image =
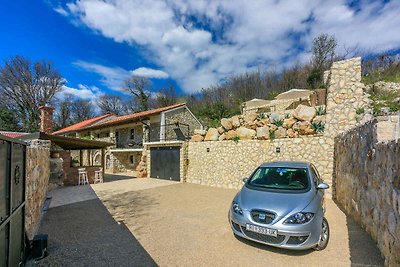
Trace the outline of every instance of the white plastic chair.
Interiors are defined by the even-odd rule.
[[[99,170],[97,171],[95,171],[94,183],[103,183],[103,168],[99,168]]]
[[[79,168],[78,171],[78,185],[90,184],[89,183],[87,172],[85,169],[86,168]]]

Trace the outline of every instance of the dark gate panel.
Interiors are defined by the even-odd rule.
[[[171,180],[180,181],[180,147],[172,146],[168,146],[164,147],[154,147],[150,148],[150,156],[151,160],[150,165],[151,165],[150,176],[154,178],[157,178]]]
[[[0,266],[9,266],[11,267],[24,265],[24,255],[25,251],[24,242],[24,225],[25,203],[25,154],[26,156],[25,144],[1,136],[0,139]]]

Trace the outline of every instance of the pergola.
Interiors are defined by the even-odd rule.
[[[94,149],[97,150],[101,150],[101,164],[104,174],[105,168],[105,149],[110,146],[114,145],[113,143],[84,139],[76,138],[61,136],[57,135],[47,134],[43,132],[38,132],[30,134],[19,137],[19,139],[24,140],[48,140],[65,150],[80,150],[80,162],[83,163],[83,155],[82,150],[90,150]]]

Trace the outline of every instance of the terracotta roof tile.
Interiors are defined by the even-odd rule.
[[[113,114],[106,114],[100,116],[83,121],[69,126],[67,127],[54,132],[51,134],[61,134],[74,131],[77,131],[81,129],[89,126],[103,119],[112,116],[116,116]]]
[[[183,103],[181,104],[177,104],[169,106],[151,110],[130,114],[129,115],[119,116],[106,121],[95,125],[90,125],[84,128],[84,129],[93,128],[98,128],[113,125],[122,123],[134,120],[138,120],[141,118],[160,113],[169,110],[180,107],[187,106],[185,105],[187,104]]]
[[[0,131],[0,135],[2,135],[6,136],[10,138],[15,138],[25,135],[29,134],[28,133],[18,132]]]

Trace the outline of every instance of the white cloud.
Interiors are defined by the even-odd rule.
[[[186,92],[193,92],[219,81],[227,76],[245,71],[256,66],[287,66],[298,61],[306,62],[313,37],[322,32],[336,35],[339,43],[349,47],[358,45],[361,49],[377,52],[400,48],[400,37],[398,30],[400,23],[400,1],[392,1],[385,4],[377,1],[360,1],[360,9],[350,8],[347,0],[259,1],[238,0],[234,1],[216,0],[203,0],[189,1],[179,0],[157,1],[129,0],[74,0],[67,5],[70,14],[91,29],[118,42],[140,45],[148,57],[147,59],[158,65],[180,84]],[[116,89],[121,77],[127,72],[117,68],[101,69],[97,66],[84,64],[86,69],[90,69],[102,75],[104,83]],[[299,52],[298,47],[305,47],[304,52]]]
[[[122,91],[122,87],[125,80],[130,76],[130,72],[122,68],[118,67],[109,67],[102,65],[88,62],[84,61],[77,61],[73,63],[79,67],[91,72],[93,72],[101,76],[101,82],[106,86],[114,90],[118,91]]]
[[[132,74],[137,76],[141,76],[143,77],[161,79],[165,79],[169,77],[168,73],[164,72],[165,71],[157,70],[153,69],[144,67],[141,67],[131,71]]]
[[[54,8],[53,7],[54,11],[55,11],[63,16],[67,16],[69,15],[68,11],[66,11],[63,7],[59,6]]]
[[[61,99],[65,98],[66,95],[71,95],[78,98],[85,100],[89,100],[94,101],[101,95],[103,94],[100,90],[100,89],[95,86],[91,86],[91,87],[84,85],[80,84],[79,83],[78,88],[74,88],[66,86],[63,86],[62,91],[56,96]]]

